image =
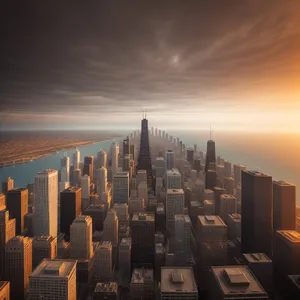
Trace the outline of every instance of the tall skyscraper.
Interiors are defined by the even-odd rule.
[[[111,146],[110,150],[111,162],[111,169],[112,177],[117,173],[118,165],[119,146],[115,141],[114,141]]]
[[[244,170],[246,170],[246,166],[238,164],[234,164],[233,169],[235,183],[235,187],[236,186],[241,183],[241,172]]]
[[[220,197],[220,216],[225,223],[225,224],[229,224],[228,223],[229,214],[233,214],[237,212],[237,200],[233,195],[229,194],[221,194]]]
[[[119,257],[118,261],[119,265],[119,272],[122,274],[120,274],[127,283],[130,278],[131,270],[131,252],[132,242],[131,237],[126,237],[128,238],[122,238],[122,239],[119,245],[119,252],[118,250]]]
[[[9,177],[8,176],[7,180],[3,181],[2,184],[2,192],[5,193],[10,190],[14,188],[14,179],[13,179]]]
[[[165,155],[166,167],[167,170],[175,168],[175,154],[172,150],[168,150]]]
[[[193,166],[194,160],[194,149],[192,148],[187,148],[186,153],[187,157],[187,161],[189,162],[191,166]]]
[[[0,211],[6,209],[6,202],[5,198],[6,198],[4,193],[0,193]]]
[[[83,175],[87,175],[89,176],[91,181],[93,181],[94,175],[94,157],[92,156],[88,156],[84,157],[84,158]]]
[[[180,173],[178,169],[170,169],[166,171],[166,189],[181,189],[182,185],[182,178]]]
[[[14,219],[10,219],[9,216],[9,211],[5,210],[1,210],[0,213],[0,279],[2,278],[4,274],[5,260],[5,246],[8,241],[16,235],[16,220]]]
[[[6,208],[9,210],[10,218],[15,218],[16,220],[16,235],[20,235],[23,234],[25,228],[24,223],[24,219],[25,215],[28,213],[28,189],[24,188],[15,188],[17,189],[12,189],[6,192]]]
[[[92,233],[92,218],[89,216],[80,215],[73,222],[70,228],[70,236],[71,250],[70,257],[74,259],[84,259],[88,260],[93,256]]]
[[[32,241],[29,237],[17,236],[7,241],[5,248],[5,276],[6,280],[10,281],[11,287],[11,295],[12,299],[25,299],[28,294],[29,284],[29,276],[32,271]]]
[[[97,282],[108,281],[112,279],[113,273],[112,252],[112,243],[109,241],[104,241],[95,249],[94,268],[94,273],[95,279]]]
[[[36,175],[34,180],[35,202],[34,223],[33,225],[34,235],[40,236],[41,235],[46,235],[57,236],[58,216],[58,174],[57,170],[46,169],[48,170],[40,172]]]
[[[33,272],[30,276],[29,279],[30,284],[29,289],[29,299],[32,300],[52,300],[56,299],[63,300],[76,300],[76,268],[77,262],[70,260],[63,260],[57,259],[53,260],[45,259],[39,265]]]
[[[296,226],[296,186],[282,181],[273,181],[273,226],[274,230],[295,230]]]
[[[77,169],[81,168],[80,167],[80,150],[79,152],[78,148],[76,148],[74,153],[73,154],[73,162],[74,170]]]
[[[147,174],[146,170],[137,170],[136,179],[136,187],[138,187],[141,182],[147,182]]]
[[[72,185],[78,187],[80,187],[81,183],[81,179],[82,175],[81,169],[77,168],[79,169],[74,169],[73,172],[73,176]]]
[[[96,170],[96,189],[98,194],[100,195],[102,193],[107,192],[107,169],[103,167],[100,167],[102,168]]]
[[[152,168],[151,158],[149,140],[148,121],[145,115],[142,121],[141,122],[141,129],[140,146],[138,158],[138,162],[137,169],[140,170],[146,170],[147,172],[148,183],[148,187],[153,187]]]
[[[113,203],[128,203],[129,195],[129,173],[127,172],[117,172],[113,177],[112,187],[112,191]]]
[[[82,199],[89,199],[90,197],[90,178],[86,173],[82,178],[81,176],[81,181],[80,186],[82,190]]]
[[[65,157],[61,158],[61,170],[60,181],[63,182],[70,182],[70,158],[68,157]]]
[[[244,170],[242,173],[242,229],[241,247],[242,253],[264,253],[270,257],[272,254],[273,219],[273,204],[272,181],[272,177],[256,171],[248,171]]]
[[[216,157],[215,146],[215,142],[212,140],[208,140],[207,143],[206,161],[205,167],[205,171],[208,171],[210,162],[211,163],[216,163]]]
[[[131,154],[130,151],[130,145],[129,136],[127,136],[126,139],[123,140],[123,157],[125,157],[125,155],[129,155]]]
[[[103,239],[109,241],[111,241],[113,246],[116,246],[118,243],[118,218],[116,213],[115,210],[112,209],[108,211],[108,212],[103,225]]]
[[[103,167],[107,169],[107,154],[102,148],[99,153],[98,151],[97,158],[97,167],[99,168]]]

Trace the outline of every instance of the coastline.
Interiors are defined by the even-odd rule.
[[[115,139],[119,138],[121,136],[113,136],[107,138],[101,139],[84,141],[73,143],[73,142],[68,145],[60,147],[54,147],[47,150],[41,151],[38,153],[30,155],[30,153],[24,153],[24,155],[15,159],[11,159],[3,162],[1,162],[0,169],[12,166],[30,162],[39,159],[47,157],[58,154],[59,152],[68,151],[74,148],[79,147],[77,148],[86,147],[90,145]]]

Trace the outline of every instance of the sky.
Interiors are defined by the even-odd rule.
[[[255,130],[300,131],[300,0],[227,0],[193,1],[99,0],[95,1],[3,0],[0,7],[0,129],[79,129],[134,128],[139,126],[143,109],[147,110],[149,124],[167,129],[195,129],[212,127],[216,130]]]

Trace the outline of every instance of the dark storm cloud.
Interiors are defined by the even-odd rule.
[[[1,68],[0,83],[1,110],[8,112],[24,112],[45,113],[94,111],[121,112],[134,109],[138,111],[146,105],[150,110],[169,109],[175,110],[184,106],[191,107],[200,103],[204,105],[219,105],[221,100],[227,105],[232,105],[231,101],[236,101],[246,94],[265,89],[279,77],[298,72],[300,67],[291,61],[300,52],[300,32],[298,22],[300,15],[300,2],[296,0],[284,1],[260,1],[256,0],[238,1],[122,1],[106,0],[78,2],[62,1],[32,1],[6,1],[0,9],[1,27],[0,64]]]

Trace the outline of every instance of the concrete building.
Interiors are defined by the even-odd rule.
[[[244,171],[242,173],[242,234],[241,247],[242,253],[264,253],[270,257],[272,253],[273,223],[273,190],[272,177],[259,172],[251,171]]]
[[[93,295],[93,300],[117,300],[118,298],[118,284],[115,282],[99,282],[98,284],[97,282]]]
[[[225,223],[226,224],[228,224],[228,216],[229,214],[233,214],[237,212],[237,201],[235,197],[231,194],[222,194],[220,197],[220,216]]]
[[[33,227],[34,231],[34,235],[38,236],[45,235],[57,236],[58,230],[58,174],[57,170],[48,169],[38,173],[35,177],[34,182],[35,200],[34,225]]]
[[[145,170],[137,170],[136,177],[136,186],[138,187],[140,183],[145,182],[147,182],[147,171]]]
[[[76,148],[74,153],[73,154],[73,164],[74,170],[77,169],[79,169],[80,165],[80,150],[79,152],[78,148]]]
[[[117,172],[118,164],[119,146],[115,141],[114,141],[111,146],[110,151],[111,160],[111,164],[112,178],[114,177],[114,176]]]
[[[226,190],[227,194],[232,194],[234,193],[235,183],[234,178],[232,177],[224,177],[224,189]]]
[[[273,226],[274,230],[295,230],[296,226],[296,186],[292,184],[287,183],[283,181],[273,181]]]
[[[5,195],[4,193],[0,193],[0,211],[3,210],[7,209],[6,208],[6,202]]]
[[[84,156],[84,161],[83,170],[82,174],[84,175],[88,175],[89,176],[91,181],[93,182],[94,176],[94,157],[92,156],[86,156],[85,158]]]
[[[239,214],[229,214],[227,219],[228,233],[228,238],[233,241],[241,237],[241,215]]]
[[[81,185],[81,180],[82,174],[81,169],[77,168],[79,169],[73,169],[73,174],[72,185],[78,187],[82,186]]]
[[[86,200],[90,198],[90,193],[91,195],[90,189],[91,183],[90,178],[86,173],[82,178],[81,176],[80,184],[81,190],[82,188],[82,193],[81,197]]]
[[[97,164],[98,168],[104,167],[103,168],[107,169],[108,165],[107,164],[107,153],[102,149],[98,152],[97,157]]]
[[[172,150],[168,150],[165,154],[166,170],[170,170],[174,168],[175,168],[175,154]]]
[[[107,281],[112,280],[113,275],[112,254],[112,243],[109,241],[104,241],[95,249],[94,266],[94,274],[96,282]]]
[[[91,204],[85,209],[84,214],[85,215],[89,216],[92,218],[92,222],[93,232],[96,230],[98,231],[102,231],[103,229],[103,224],[106,217],[107,210],[107,206],[104,204]]]
[[[29,291],[29,300],[76,300],[76,268],[77,262],[70,260],[57,260],[59,259],[52,260],[44,259],[38,266],[29,277],[30,284]]]
[[[68,157],[63,157],[62,159],[61,157],[61,162],[60,177],[60,181],[63,182],[70,182],[70,158]]]
[[[174,216],[177,214],[184,214],[184,191],[181,189],[169,189],[167,190],[166,201],[166,228],[167,230],[171,235],[174,234]]]
[[[156,157],[155,165],[156,177],[159,178],[163,178],[165,173],[165,162],[164,158],[159,156],[160,157]]]
[[[128,204],[129,212],[130,214],[139,213],[143,213],[145,210],[145,204],[144,199],[136,198],[135,199],[131,198],[130,197]]]
[[[74,259],[82,259],[89,260],[93,256],[92,233],[92,218],[89,216],[80,215],[73,222],[70,229],[70,236],[71,250],[70,257]]]
[[[116,172],[113,177],[112,188],[112,193],[113,203],[128,203],[129,195],[129,173],[127,172]]]
[[[28,212],[28,189],[26,188],[16,188],[10,190],[6,192],[6,209],[9,210],[10,218],[15,218],[16,220],[16,235],[20,235],[24,232],[25,228],[24,223],[24,218],[25,216]]]
[[[102,167],[96,170],[96,190],[98,194],[100,194],[106,192],[107,192],[107,169],[103,167]]]
[[[160,298],[162,300],[175,300],[179,299],[184,300],[184,299],[189,300],[198,300],[198,291],[192,267],[179,267],[175,268],[167,267],[161,267],[161,275]]]
[[[137,193],[138,199],[143,199],[144,201],[145,208],[147,209],[149,203],[148,198],[148,186],[146,181],[142,182],[138,185]]]
[[[122,238],[122,239],[119,245],[118,258],[118,265],[119,273],[122,279],[121,282],[122,283],[124,282],[125,284],[129,282],[130,281],[131,269],[131,254],[132,242],[130,237],[126,237],[128,238]]]
[[[117,246],[118,242],[118,218],[115,210],[112,209],[108,211],[108,212],[103,225],[103,239],[107,241],[111,241],[113,246]]]
[[[2,183],[2,193],[6,193],[8,191],[13,189],[14,187],[14,179],[13,179],[9,177],[8,177],[6,181],[5,179]]]
[[[226,160],[224,162],[225,177],[232,177],[232,166],[231,162],[230,162]]]
[[[0,299],[3,300],[10,300],[10,282],[8,281],[0,281]]]
[[[132,276],[130,286],[130,299],[133,300],[151,300],[153,299],[154,291],[154,276],[153,269],[146,269],[142,268],[144,269],[134,269],[132,273]]]
[[[182,187],[182,180],[181,175],[178,169],[170,169],[166,171],[166,189],[181,189]]]
[[[212,280],[210,292],[210,299],[213,300],[240,299],[268,299],[268,295],[257,280],[246,266],[212,266],[211,268]]]
[[[51,259],[55,259],[57,256],[57,237],[47,236],[35,236],[32,241],[32,270],[33,270],[41,263],[43,259],[47,258]]]
[[[118,218],[119,226],[119,230],[121,226],[123,226],[128,227],[130,222],[129,217],[128,204],[126,203],[117,203],[116,205],[115,203],[113,208],[116,212]]]
[[[17,236],[8,241],[5,246],[5,280],[10,281],[11,289],[11,299],[24,299],[28,296],[29,282],[29,276],[32,271],[32,241],[29,237]]]
[[[233,170],[235,185],[236,186],[241,183],[241,176],[242,176],[241,174],[243,170],[246,170],[246,166],[238,164],[234,164],[233,166]]]

